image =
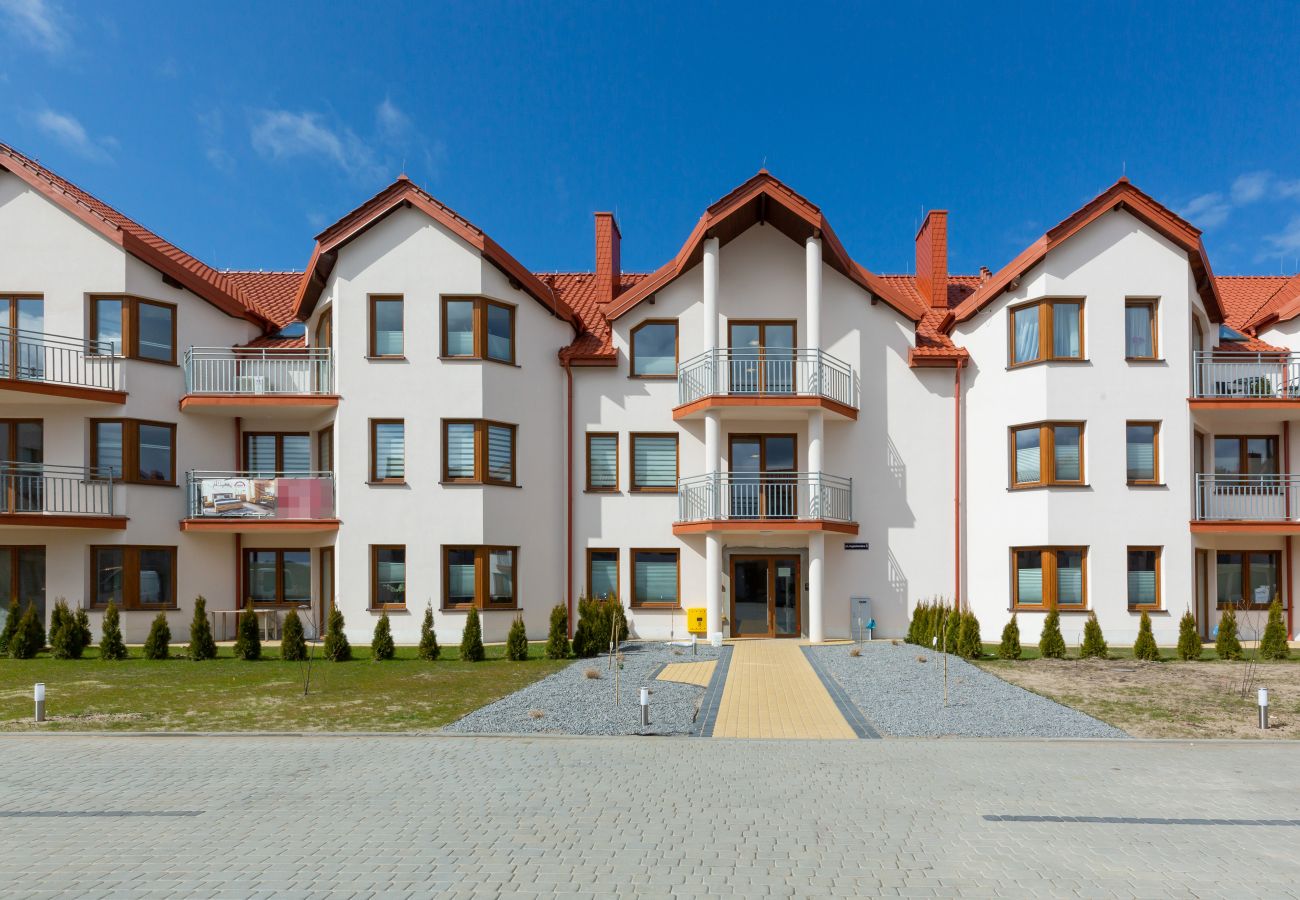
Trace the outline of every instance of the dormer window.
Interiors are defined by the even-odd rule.
[[[639,325],[631,331],[631,373],[634,378],[675,378],[677,373],[677,345],[678,333],[676,320],[650,320]]]

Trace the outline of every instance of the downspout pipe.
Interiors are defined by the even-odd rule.
[[[572,639],[574,632],[573,584],[574,526],[574,498],[573,479],[574,457],[574,418],[573,405],[574,393],[572,367],[568,359],[563,359],[561,363],[566,375],[566,408],[565,455],[566,459],[565,496],[566,535],[565,539],[566,565],[564,600],[567,610],[568,637]]]
[[[1293,623],[1294,590],[1293,585],[1292,535],[1286,534],[1284,542],[1286,561],[1285,569],[1286,573],[1285,588],[1286,624],[1288,641],[1294,636]],[[1284,475],[1290,476],[1290,425],[1289,420],[1283,420],[1283,450],[1282,454]],[[1283,493],[1286,500],[1285,514],[1288,520],[1292,519],[1290,480],[1288,476]]]
[[[957,359],[954,371],[954,554],[954,601],[958,610],[962,610],[962,577],[961,573],[962,555],[961,499],[962,482],[961,475],[962,453],[962,432],[961,399],[963,359]]]

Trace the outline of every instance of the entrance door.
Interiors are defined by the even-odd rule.
[[[0,297],[0,377],[39,380],[44,378],[45,361],[43,342],[43,299],[36,297],[8,297]]]
[[[734,393],[785,394],[793,392],[795,383],[795,323],[786,321],[729,322],[729,344],[731,352],[730,391]]]
[[[0,480],[3,484],[0,500],[5,512],[39,512],[44,509],[43,444],[43,420],[2,419],[0,423]]]
[[[730,517],[752,519],[793,518],[797,513],[796,456],[796,435],[732,435],[729,440],[730,472]]]
[[[733,556],[731,566],[731,636],[736,637],[798,637],[800,633],[800,561],[798,556]]]

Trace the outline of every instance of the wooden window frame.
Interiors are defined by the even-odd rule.
[[[444,544],[441,548],[441,610],[446,611],[464,611],[474,608],[482,611],[493,610],[519,610],[518,594],[519,590],[520,550],[519,546],[495,545]],[[449,554],[455,551],[473,551],[475,570],[474,574],[475,596],[473,603],[450,603],[448,599],[450,592]],[[510,605],[490,603],[489,565],[491,553],[507,550],[512,553],[513,572],[511,581],[512,595]]]
[[[275,466],[273,471],[278,475],[285,471],[284,466],[283,439],[288,436],[299,437],[304,437],[308,438],[309,468],[310,472],[310,457],[312,436],[310,432],[281,432],[256,431],[252,432],[242,432],[241,450],[243,465],[246,469],[251,470],[249,447],[249,438],[270,436],[275,437]]]
[[[443,484],[463,484],[517,487],[518,425],[486,419],[441,419],[442,462],[441,479]],[[449,474],[448,433],[450,425],[472,425],[474,429],[474,473],[472,477],[453,477]],[[510,480],[493,479],[489,475],[488,427],[508,428],[511,436]]]
[[[656,318],[643,321],[630,330],[628,347],[629,357],[629,377],[641,380],[676,380],[678,367],[680,363],[680,330],[678,320],[669,318]],[[650,325],[671,325],[674,331],[674,365],[672,374],[639,374],[636,370],[636,337],[639,331]]]
[[[628,440],[630,481],[628,491],[632,493],[641,493],[660,494],[677,493],[678,489],[677,485],[680,480],[680,444],[678,432],[630,432]],[[637,471],[635,455],[635,449],[638,438],[662,438],[671,437],[674,444],[674,457],[675,469],[674,482],[672,486],[657,486],[641,487],[637,485]]]
[[[1049,362],[1061,362],[1074,363],[1087,362],[1085,319],[1085,297],[1055,297],[1037,299],[1017,304],[1008,308],[1007,315],[1008,355],[1008,368],[1017,368]],[[1051,352],[1054,345],[1054,307],[1058,304],[1078,305],[1079,311],[1079,335],[1080,351],[1078,356],[1056,356]],[[1038,340],[1038,355],[1033,359],[1015,362],[1015,329],[1014,324],[1016,312],[1037,306],[1039,319]]]
[[[92,609],[106,609],[108,604],[97,602],[97,579],[96,558],[98,552],[104,550],[121,551],[123,555],[122,574],[122,602],[120,610],[177,610],[178,553],[176,546],[107,544],[103,545],[92,545],[88,548],[90,555],[89,575],[90,583],[87,595],[87,606]],[[171,557],[171,595],[173,601],[169,604],[144,604],[139,602],[139,559],[141,551],[168,551]]]
[[[1272,558],[1279,588],[1279,594],[1284,594],[1284,589],[1281,550],[1269,549],[1234,549],[1224,548],[1216,554],[1214,570],[1215,608],[1221,610],[1229,608],[1252,611],[1265,611],[1270,607],[1272,597],[1267,603],[1259,604],[1251,602],[1247,599],[1253,591],[1249,577],[1250,572],[1249,557],[1254,554],[1267,555]],[[1238,554],[1242,557],[1240,582],[1242,586],[1243,595],[1238,601],[1222,602],[1218,596],[1218,580],[1219,554]]]
[[[1157,420],[1126,420],[1126,472],[1127,484],[1134,486],[1156,486],[1164,484],[1161,479],[1160,446],[1161,422]],[[1153,477],[1149,479],[1137,479],[1127,478],[1127,428],[1131,426],[1149,426],[1153,428],[1152,450],[1153,454]]]
[[[99,467],[98,454],[97,427],[101,424],[120,424],[122,428],[122,471],[118,480],[126,484],[176,487],[177,447],[177,425],[173,423],[129,418],[96,418],[90,420],[90,465],[93,470]],[[163,427],[170,430],[170,472],[167,480],[141,478],[139,471],[139,429],[140,425]]]
[[[309,597],[302,601],[289,601],[284,599],[284,554],[287,552],[308,553],[309,571],[311,567],[311,547],[244,547],[242,557],[241,583],[242,587],[241,607],[255,603],[249,591],[251,555],[255,553],[275,553],[276,576],[275,601],[257,601],[255,605],[259,608],[310,608],[314,599],[310,595],[310,583],[311,579],[309,574]]]
[[[21,598],[21,567],[20,556],[23,551],[32,551],[39,550],[43,555],[47,553],[47,545],[37,544],[8,544],[0,546],[0,555],[9,555],[10,581],[8,585],[0,584],[0,601],[7,610],[11,600]],[[26,605],[20,602],[20,609]]]
[[[593,556],[598,553],[613,553],[615,565],[615,596],[619,596],[621,592],[621,553],[618,548],[598,547],[587,547],[586,552],[586,597],[591,598],[596,598],[592,584],[592,568]]]
[[[1019,490],[1052,487],[1088,487],[1085,454],[1086,421],[1053,420],[1012,426],[1008,427],[1009,465],[1009,482],[1011,490]],[[1057,480],[1055,476],[1055,431],[1056,427],[1077,427],[1079,431],[1079,480]],[[1040,471],[1040,480],[1035,482],[1016,482],[1016,433],[1035,428],[1039,429]]]
[[[1160,361],[1160,343],[1158,333],[1158,312],[1159,300],[1155,298],[1127,298],[1125,302],[1125,328],[1124,335],[1126,360],[1132,362],[1145,362]],[[1147,307],[1151,340],[1151,354],[1147,356],[1128,356],[1127,311],[1131,308]],[[1191,317],[1195,320],[1195,314]]]
[[[474,295],[443,295],[440,304],[440,359],[447,361],[485,361],[511,366],[517,365],[517,306],[494,298]],[[472,352],[467,355],[452,355],[448,350],[447,310],[449,302],[467,302],[473,304],[472,320]],[[488,307],[495,307],[506,310],[509,314],[510,330],[510,355],[508,359],[499,359],[488,354]]]
[[[317,431],[315,438],[316,466],[318,471],[334,474],[334,428],[332,424],[323,427]]]
[[[1269,440],[1271,448],[1271,457],[1274,461],[1275,471],[1267,474],[1279,474],[1281,466],[1278,435],[1272,434],[1213,434],[1211,445],[1211,458],[1210,463],[1212,470],[1217,464],[1217,453],[1214,446],[1219,440],[1238,440],[1238,473],[1221,473],[1230,477],[1246,477],[1248,473],[1247,457],[1247,445],[1249,440]],[[1222,474],[1215,471],[1215,475]]]
[[[371,544],[370,549],[370,581],[368,611],[407,610],[406,602],[381,604],[376,602],[379,595],[378,574],[378,556],[381,551],[394,550],[401,550],[403,554],[403,564],[405,568],[407,544]],[[403,587],[403,597],[409,594],[407,582],[404,578]]]
[[[332,306],[321,312],[313,332],[313,347],[332,348],[333,327]]]
[[[122,344],[120,357],[155,364],[177,366],[177,348],[179,308],[175,303],[125,294],[97,293],[88,296],[89,339],[94,340],[98,330],[97,300],[118,300],[122,306]],[[171,314],[171,358],[164,360],[141,356],[139,350],[139,305],[147,305],[168,309]]]
[[[406,447],[405,420],[400,418],[376,418],[369,420],[369,484],[375,485],[394,484],[405,484],[406,458]],[[377,434],[378,425],[401,425],[403,432],[403,475],[399,478],[386,477],[382,478],[378,477]]]
[[[374,360],[401,360],[406,358],[405,354],[406,346],[405,307],[404,294],[371,294],[367,296],[368,320],[368,333],[367,358]],[[402,332],[402,352],[395,354],[377,354],[376,340],[377,336],[376,325],[376,307],[378,302],[390,302],[395,301],[401,304]]]
[[[1154,552],[1155,556],[1155,593],[1156,599],[1153,604],[1136,604],[1129,602],[1127,608],[1132,612],[1149,611],[1163,611],[1162,558],[1162,546],[1141,546],[1135,545],[1126,547],[1126,576],[1129,572],[1127,556],[1128,552]]]
[[[621,482],[620,441],[619,432],[586,432],[586,472],[585,491],[589,493],[618,493]],[[592,482],[592,438],[614,438],[614,461],[615,465],[614,482],[612,486],[595,486]]]
[[[681,564],[679,548],[633,548],[629,550],[631,608],[651,609],[675,609],[681,607]],[[676,574],[677,578],[676,589],[677,600],[673,602],[643,602],[638,599],[636,587],[636,566],[638,555],[644,553],[672,553],[676,561]]]
[[[320,547],[317,562],[317,600],[320,611],[320,617],[316,625],[316,634],[324,634],[329,615],[334,605],[335,595],[335,566],[336,562],[335,547]]]
[[[1049,611],[1054,608],[1059,612],[1085,612],[1089,610],[1088,571],[1089,548],[1085,546],[1069,545],[1030,546],[1012,546],[1009,552],[1011,605],[1012,611]],[[1016,554],[1023,551],[1042,552],[1043,603],[1039,604],[1023,604],[1019,601]],[[1063,551],[1080,551],[1082,571],[1081,578],[1082,604],[1061,606],[1057,597],[1057,554]]]

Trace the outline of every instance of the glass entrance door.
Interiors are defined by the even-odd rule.
[[[800,559],[796,556],[737,556],[732,558],[731,573],[731,637],[798,637],[800,633]]]
[[[731,351],[730,392],[737,393],[784,394],[793,392],[795,382],[795,324],[791,322],[750,321],[729,323],[729,344]]]
[[[796,469],[796,437],[792,435],[731,435],[730,440],[730,517],[747,519],[792,518],[796,515],[797,489],[794,473]]]

